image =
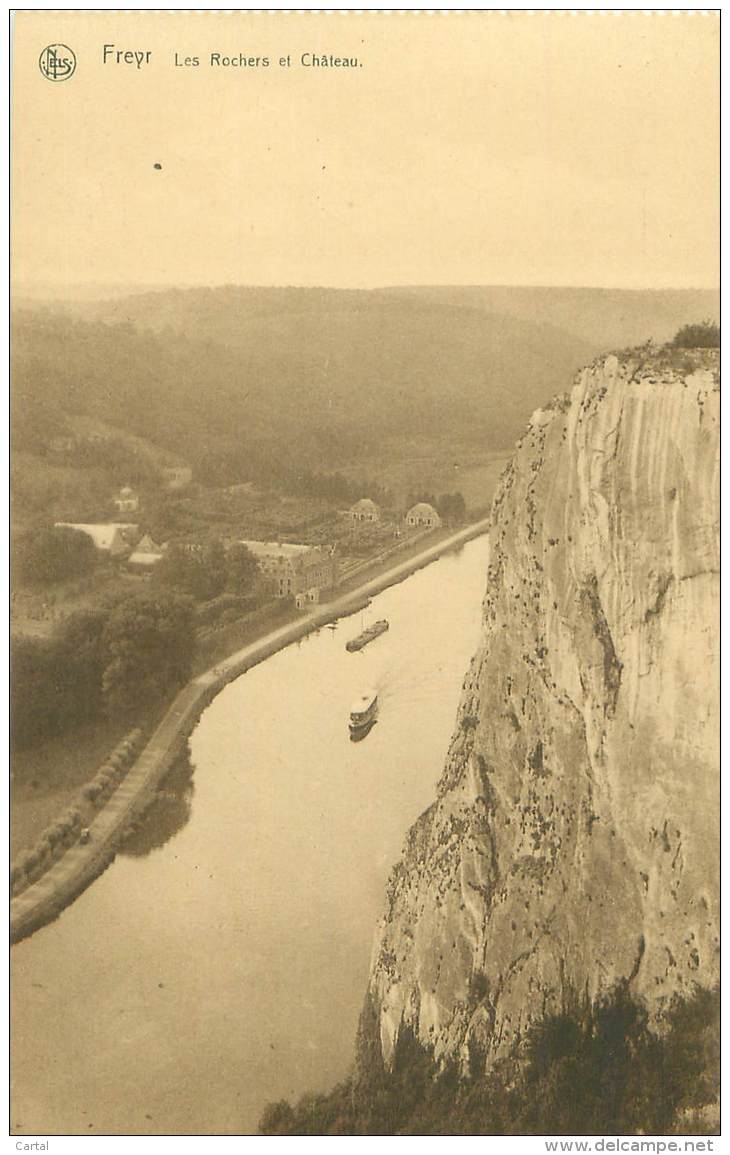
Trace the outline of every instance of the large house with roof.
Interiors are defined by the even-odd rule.
[[[419,502],[412,507],[407,513],[405,519],[406,525],[412,528],[418,527],[425,528],[436,528],[442,526],[442,519],[434,507],[430,504],[426,502]]]
[[[352,506],[348,512],[348,518],[353,524],[364,523],[377,523],[380,519],[380,510],[377,504],[369,498],[362,498]]]
[[[240,543],[245,545],[256,560],[262,575],[277,597],[295,596],[299,605],[303,594],[309,602],[318,602],[320,590],[329,588],[337,584],[337,556],[334,548],[286,543],[266,542],[245,540]]]

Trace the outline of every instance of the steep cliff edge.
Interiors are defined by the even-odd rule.
[[[597,362],[581,373],[571,393],[535,413],[495,496],[482,643],[465,680],[455,731],[435,801],[408,833],[404,853],[389,882],[387,909],[375,945],[369,991],[375,1034],[387,1063],[404,1024],[439,1058],[457,1058],[465,1068],[507,1053],[546,1012],[559,1010],[570,1000],[605,992],[623,978],[658,1018],[674,994],[713,984],[718,976],[719,393],[717,351],[642,351]]]

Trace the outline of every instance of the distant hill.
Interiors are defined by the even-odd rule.
[[[602,349],[611,349],[642,344],[651,339],[659,344],[669,340],[688,317],[720,321],[720,291],[706,289],[670,290],[631,290],[588,288],[515,287],[505,286],[462,287],[400,287],[385,291],[395,296],[432,301],[518,317],[558,327]]]
[[[73,286],[64,302],[77,315],[106,320],[134,320],[152,327],[168,324],[179,328],[183,318],[199,320],[217,313],[253,312],[259,315],[288,310],[323,311],[334,305],[354,307],[365,298],[411,298],[514,317],[559,328],[601,348],[666,341],[687,318],[719,320],[720,294],[715,289],[680,289],[636,290],[574,287],[486,286],[395,286],[364,292],[330,289],[273,288],[228,286],[208,289],[170,288],[155,290],[132,286],[125,290],[117,286]],[[50,289],[37,286],[32,296],[25,296],[21,286],[15,291],[16,302],[35,307],[42,299],[47,306],[54,299]],[[225,331],[226,321],[219,315],[212,328]]]
[[[557,391],[564,391],[579,367],[601,350],[671,335],[681,323],[712,315],[716,294],[675,292],[637,293],[584,289],[410,288],[370,291],[229,286],[211,289],[172,289],[104,300],[52,302],[16,309],[13,327],[13,409],[16,446],[35,451],[53,429],[67,427],[69,417],[87,416],[147,440],[190,461],[198,478],[222,484],[299,468],[329,469],[373,454],[385,439],[466,439],[488,451],[509,447],[519,435],[530,412]]]
[[[68,305],[64,310],[24,309],[17,312],[14,325],[14,409],[22,429],[29,413],[86,414],[125,429],[179,453],[199,471],[202,461],[216,457],[229,461],[237,478],[284,461],[320,467],[334,466],[373,451],[384,436],[432,437],[469,436],[489,450],[512,444],[532,409],[569,381],[577,368],[596,351],[593,346],[554,327],[440,302],[334,290],[220,289],[146,293],[120,301]]]

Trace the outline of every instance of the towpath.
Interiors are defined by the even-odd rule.
[[[10,902],[11,941],[18,941],[55,917],[109,864],[128,826],[148,805],[157,787],[192,731],[203,710],[227,683],[274,653],[323,625],[357,610],[371,597],[408,576],[437,558],[487,531],[490,519],[485,518],[454,533],[401,562],[384,570],[347,593],[315,608],[310,612],[251,643],[191,680],[178,694],[123,781],[90,825],[88,842],[74,844],[39,880]]]

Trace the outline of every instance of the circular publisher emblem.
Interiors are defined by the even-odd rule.
[[[73,75],[76,65],[76,58],[74,52],[67,46],[63,44],[52,44],[45,48],[39,57],[39,67],[42,74],[49,80],[55,82],[65,81]]]

